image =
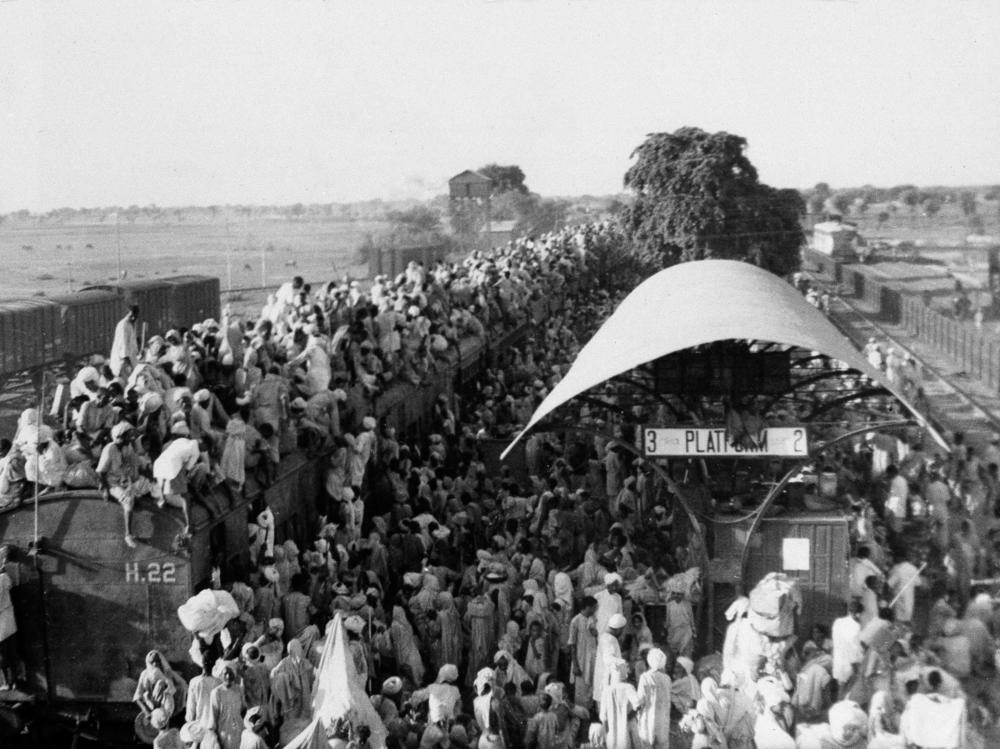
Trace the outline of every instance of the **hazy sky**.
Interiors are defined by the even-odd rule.
[[[691,125],[743,134],[763,180],[777,186],[881,184],[1000,184],[1000,2],[857,2],[834,0],[771,2],[501,0],[493,2],[300,0],[293,2],[0,0],[0,211],[121,204],[291,203],[430,196],[444,192],[448,176],[492,161],[521,164],[533,189],[546,195],[618,192],[630,153],[646,134]]]

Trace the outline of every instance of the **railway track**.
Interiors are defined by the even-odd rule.
[[[812,272],[806,275],[816,285],[831,292],[829,318],[860,350],[871,337],[911,356],[919,364],[922,385],[930,413],[925,414],[941,431],[965,433],[968,443],[975,445],[985,444],[993,433],[1000,433],[1000,398],[988,392],[985,385],[969,378],[964,372],[953,371],[955,366],[945,355],[907,337],[904,331],[882,323],[858,304],[836,293],[836,285]]]

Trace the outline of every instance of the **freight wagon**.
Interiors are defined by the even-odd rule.
[[[193,323],[212,317],[218,318],[220,309],[220,287],[218,278],[187,275],[152,281],[132,281],[86,288],[75,293],[0,302],[0,386],[13,375],[53,367],[70,366],[81,358],[96,353],[108,354],[115,326],[133,303],[140,306],[140,325],[145,324],[150,335],[176,327],[190,327]]]

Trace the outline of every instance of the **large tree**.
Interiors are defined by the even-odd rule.
[[[625,174],[625,187],[635,192],[635,200],[622,212],[623,227],[637,250],[662,267],[684,261],[711,258],[746,260],[781,275],[794,271],[799,265],[799,251],[804,240],[800,220],[804,211],[803,199],[796,190],[779,190],[760,182],[755,168],[745,155],[746,139],[724,132],[711,134],[697,128],[685,127],[673,133],[652,133],[632,154],[634,162]]]
[[[492,193],[495,196],[510,191],[515,191],[526,195],[530,191],[525,183],[525,175],[522,169],[516,165],[499,165],[494,162],[479,169],[479,173],[493,180]]]

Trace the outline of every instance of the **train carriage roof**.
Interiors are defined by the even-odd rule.
[[[688,348],[724,340],[759,340],[795,346],[832,357],[863,373],[893,394],[923,423],[922,419],[899,389],[888,382],[820,311],[806,301],[795,288],[776,275],[749,263],[726,260],[706,260],[681,263],[656,273],[634,289],[581,350],[569,371],[533,413],[529,422],[505,450],[504,457],[527,432],[558,407],[596,385],[656,359]],[[941,437],[925,424],[939,441]]]

